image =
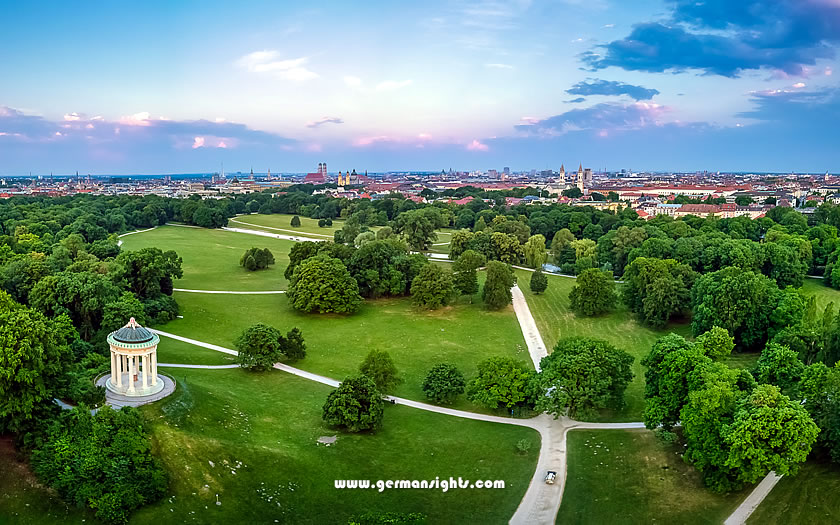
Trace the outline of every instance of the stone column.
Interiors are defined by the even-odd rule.
[[[158,378],[157,371],[157,361],[156,352],[152,352],[150,355],[151,359],[151,368],[152,378],[151,382],[152,386],[156,386]]]
[[[111,383],[116,385],[117,372],[116,361],[116,357],[113,351],[111,351],[110,354],[111,376]]]
[[[118,369],[117,387],[123,387],[122,377],[124,368],[125,368],[124,363],[124,356],[121,354],[117,354],[118,365],[117,367]]]
[[[128,393],[135,393],[134,376],[137,370],[136,365],[136,356],[131,356],[127,357],[128,361],[128,382],[129,380],[128,389]]]
[[[148,354],[139,357],[142,365],[142,382],[143,388],[145,391],[148,387],[148,374],[149,358]]]

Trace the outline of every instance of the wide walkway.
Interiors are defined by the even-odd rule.
[[[222,230],[233,232],[242,233],[260,236],[297,242],[311,241],[314,242],[324,242],[328,239],[321,239],[308,237],[304,237],[303,235],[292,236],[292,235],[279,234],[263,231],[249,229],[229,227],[223,227]]]
[[[524,295],[517,284],[511,289],[512,295],[513,307],[518,321],[520,325],[530,356],[536,370],[540,372],[540,360],[548,355],[547,350],[528,305]]]

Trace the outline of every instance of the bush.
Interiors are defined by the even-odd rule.
[[[41,480],[56,490],[61,497],[70,503],[95,510],[97,518],[109,523],[125,523],[133,510],[161,499],[167,488],[166,472],[152,452],[151,442],[140,413],[134,407],[116,411],[104,405],[94,416],[85,406],[64,413],[50,425],[43,443],[32,453],[32,467]]]
[[[464,393],[466,384],[464,376],[454,365],[448,364],[438,364],[431,369],[425,378],[422,384],[422,390],[428,398],[438,403],[445,404],[451,404],[457,396]]]
[[[343,427],[352,433],[381,427],[384,411],[384,403],[382,399],[382,395],[372,380],[366,376],[363,375],[346,379],[334,390],[329,394],[323,408],[323,419],[328,425]]]
[[[291,226],[296,228],[301,226],[301,222],[299,216],[295,215],[291,220],[290,224]]]
[[[318,224],[318,226],[322,228],[326,226],[326,220],[322,218],[323,219],[319,219]]]
[[[525,455],[528,453],[531,448],[532,444],[530,440],[526,439],[522,439],[517,442],[516,447],[519,453]]]

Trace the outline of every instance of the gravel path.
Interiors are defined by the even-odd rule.
[[[723,525],[743,525],[779,481],[782,477],[771,471],[756,487],[747,497],[725,521]]]
[[[294,236],[281,234],[277,234],[263,231],[253,230],[241,228],[223,227],[222,230],[226,231],[256,235],[260,236],[299,242],[309,241],[316,242],[324,242],[328,239],[318,239],[299,236]]]
[[[260,225],[249,223],[233,218],[228,220],[234,222],[248,226],[286,232],[291,233],[297,234],[303,236],[310,236],[323,237],[327,240],[332,240],[334,236],[323,234],[312,233],[274,227]]]
[[[548,355],[547,350],[532,315],[523,293],[516,284],[511,290],[514,310],[522,331],[530,356],[536,370],[540,372],[540,362],[542,358]]]

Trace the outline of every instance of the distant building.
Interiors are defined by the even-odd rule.
[[[319,163],[317,172],[313,173],[309,173],[305,176],[304,181],[305,183],[318,184],[323,184],[327,182],[327,163]]]

